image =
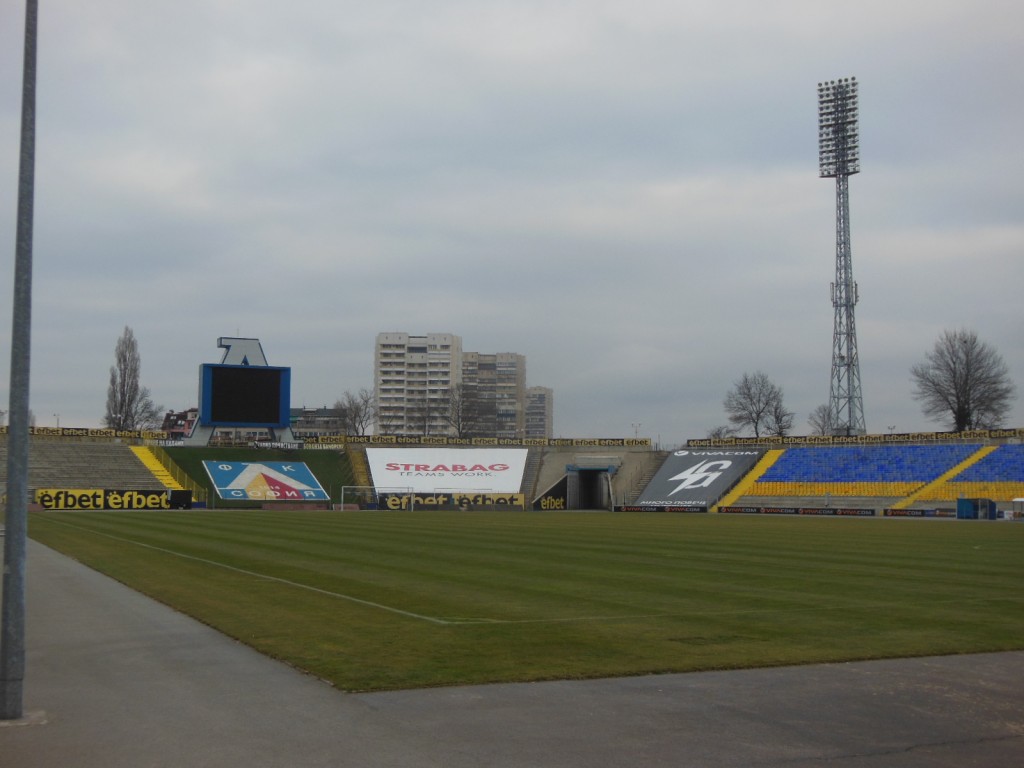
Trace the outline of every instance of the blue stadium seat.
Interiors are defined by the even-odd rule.
[[[913,482],[924,483],[933,481],[978,450],[978,445],[884,445],[878,446],[800,447],[787,449],[780,459],[760,478],[762,482],[877,483]]]
[[[1024,482],[1024,445],[1002,445],[993,452],[978,462],[967,468],[951,479],[956,482]]]

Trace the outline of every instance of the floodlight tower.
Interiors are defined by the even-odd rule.
[[[852,77],[818,84],[819,120],[819,157],[820,177],[836,179],[836,277],[831,289],[834,312],[834,324],[831,381],[828,417],[828,431],[834,435],[860,435],[866,432],[864,419],[854,308],[858,299],[857,285],[853,279],[850,238],[849,207],[849,176],[859,172],[858,101],[857,81]]]

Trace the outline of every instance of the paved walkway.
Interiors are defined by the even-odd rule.
[[[259,654],[40,545],[29,542],[28,649],[24,721],[0,725],[0,764],[5,768],[285,768],[384,768],[486,768],[599,768],[615,766],[838,766],[845,768],[1024,765],[1024,652],[576,682],[498,685],[373,694],[346,694]]]

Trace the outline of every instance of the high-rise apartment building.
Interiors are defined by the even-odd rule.
[[[475,436],[518,438],[528,436],[527,421],[526,357],[516,353],[489,354],[463,351],[461,337],[450,334],[430,334],[422,336],[395,332],[377,334],[375,351],[374,384],[377,434]],[[551,397],[549,388],[546,429],[550,433],[551,416],[550,407]]]
[[[553,403],[554,397],[552,388],[537,386],[526,389],[525,436],[529,438],[551,438],[553,434]]]
[[[526,390],[526,356],[514,353],[487,354],[468,352],[463,354],[462,370],[464,391],[473,402],[476,412],[474,429],[488,436],[515,438],[525,436]]]
[[[432,334],[416,336],[405,333],[382,333],[377,336],[375,350],[374,382],[377,434],[414,435],[446,435],[450,433],[449,409],[450,391],[461,386],[462,338],[451,334]]]

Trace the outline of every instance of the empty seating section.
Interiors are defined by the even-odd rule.
[[[28,482],[30,490],[41,488],[99,488],[129,490],[157,490],[163,486],[135,455],[128,444],[109,442],[84,442],[38,439],[30,439],[29,451]],[[6,483],[6,467],[7,441],[5,436],[0,442],[0,480]]]
[[[1006,500],[1024,497],[1024,445],[1001,445],[994,451],[977,462],[969,466],[923,496],[926,500],[954,500],[960,498],[982,498],[1000,500]]]
[[[921,485],[917,483],[853,482],[767,482],[761,481],[754,484],[749,491],[749,495],[756,496],[801,497],[846,496],[869,497],[900,497],[908,495]]]
[[[904,497],[926,484],[934,481],[976,452],[980,446],[973,445],[903,445],[816,447],[796,447],[787,449],[780,459],[764,473],[749,491],[750,495],[795,497],[809,496]]]

